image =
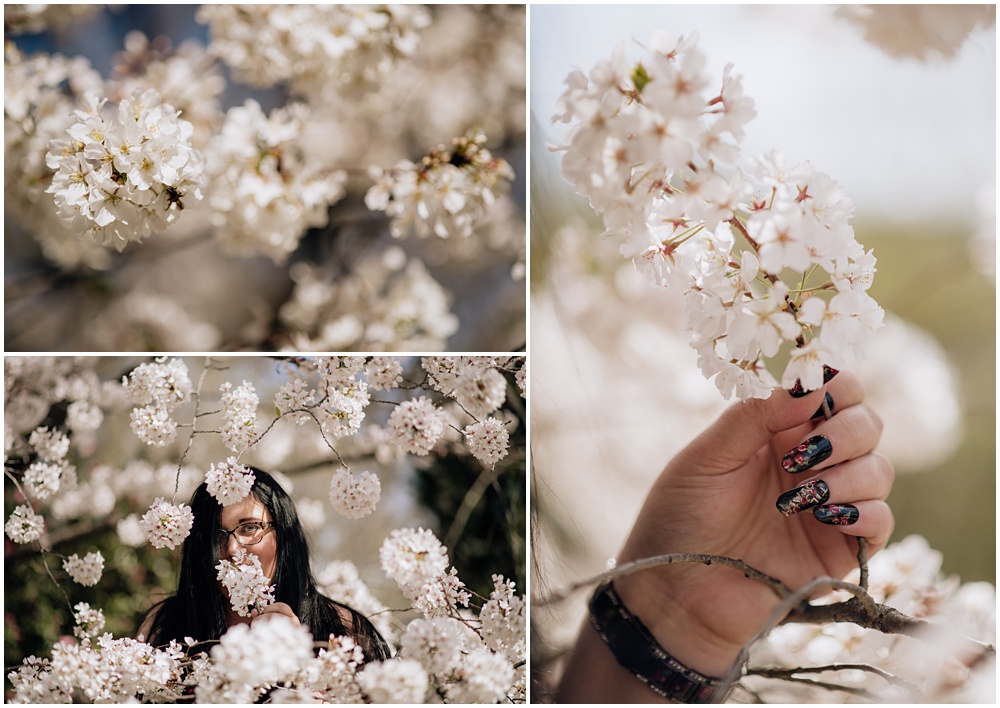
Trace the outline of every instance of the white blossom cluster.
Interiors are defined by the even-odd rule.
[[[349,275],[337,276],[305,263],[295,263],[289,271],[295,285],[291,297],[279,309],[279,318],[288,332],[289,342],[284,348],[295,351],[393,351],[398,352],[446,349],[446,340],[459,329],[459,320],[451,311],[451,296],[433,277],[419,259],[409,258],[401,248],[392,247],[361,260]]]
[[[79,603],[74,606],[74,635],[82,639],[93,638],[101,634],[105,624],[105,617],[103,613],[100,609],[95,609],[90,607],[89,603]]]
[[[374,510],[381,496],[381,484],[377,475],[368,471],[363,471],[358,475],[353,474],[347,467],[341,467],[332,475],[329,495],[332,507],[343,516],[350,519],[357,519],[368,515]]]
[[[416,5],[204,5],[197,13],[198,21],[211,25],[212,50],[232,68],[238,80],[254,86],[271,86],[278,83],[287,83],[292,93],[302,97],[322,98],[323,94],[357,84],[364,88],[376,84],[391,70],[398,59],[412,54],[419,40],[417,32],[429,24],[430,16],[426,8]]]
[[[157,548],[167,547],[172,549],[181,544],[188,536],[193,525],[193,513],[190,507],[182,503],[176,505],[167,502],[162,498],[158,497],[140,520],[140,524],[150,543]]]
[[[163,102],[154,89],[136,91],[118,104],[117,115],[105,117],[103,110],[107,99],[98,100],[92,93],[85,98],[86,109],[74,111],[78,121],[66,131],[70,139],[57,139],[50,143],[46,161],[55,174],[47,191],[53,195],[60,215],[77,231],[106,246],[113,246],[120,251],[130,242],[139,241],[155,231],[161,231],[176,219],[186,200],[201,200],[202,156],[191,144],[192,127],[172,105]]]
[[[949,7],[934,5],[845,5],[838,6],[836,16],[846,19],[861,29],[866,40],[877,46],[891,56],[899,58],[914,58],[925,61],[940,57],[953,57],[961,48],[972,31],[978,27],[989,27],[995,24],[996,17],[994,8],[984,5],[965,5]]]
[[[131,412],[131,426],[134,433],[147,445],[164,446],[172,442],[176,438],[177,422],[170,416],[173,410],[188,400],[194,388],[183,360],[161,357],[150,363],[141,364],[122,380],[125,393],[136,407]]]
[[[104,558],[100,551],[93,551],[85,555],[82,559],[74,553],[63,561],[63,568],[76,583],[85,586],[92,586],[98,584],[104,569]]]
[[[397,529],[384,541],[379,557],[384,571],[396,581],[403,593],[425,617],[410,622],[401,641],[400,658],[417,662],[426,671],[432,685],[447,703],[494,703],[506,700],[524,700],[524,672],[515,670],[513,664],[523,661],[525,649],[524,599],[513,597],[513,585],[494,575],[495,589],[480,615],[483,627],[478,633],[459,615],[458,606],[467,606],[470,597],[454,568],[447,572],[448,560],[447,551],[428,529]]]
[[[243,381],[241,385],[234,389],[230,382],[225,382],[220,388],[224,420],[221,432],[224,443],[230,449],[236,452],[242,452],[255,443],[256,424],[259,399],[251,382]]]
[[[301,667],[312,660],[312,637],[307,627],[293,625],[290,619],[282,616],[252,625],[238,624],[231,627],[211,650],[212,663],[207,676],[202,676],[195,688],[196,699],[202,703],[228,702],[232,694],[246,696],[242,703],[252,703],[262,688],[290,680],[300,671]],[[268,661],[260,661],[262,646],[267,648]]]
[[[88,92],[99,93],[103,92],[103,80],[84,58],[42,54],[24,57],[12,42],[5,45],[4,82],[4,186],[5,206],[25,223],[34,225],[33,232],[47,258],[61,267],[72,268],[82,263],[98,268],[106,266],[108,253],[103,247],[81,239],[57,214],[54,200],[43,191],[51,184],[53,172],[45,162],[49,141],[65,136],[65,131],[74,123],[73,110],[77,108],[83,95]]]
[[[208,201],[212,211],[211,219],[216,237],[224,251],[240,256],[264,255],[281,265],[296,248],[307,229],[327,225],[328,207],[344,196],[345,172],[327,170],[310,159],[310,150],[301,141],[302,124],[309,110],[300,103],[275,109],[267,116],[256,101],[248,98],[244,104],[230,109],[221,130],[209,146],[208,178],[210,186]]]
[[[427,673],[419,662],[402,658],[394,661],[378,662],[367,665],[358,674],[358,681],[361,688],[372,703],[396,703],[409,704],[425,702],[429,686]]]
[[[50,30],[64,30],[74,24],[86,21],[101,8],[97,5],[30,4],[4,4],[4,21],[5,33],[15,34],[28,33],[38,33]]]
[[[751,663],[790,666],[823,665],[840,662],[848,655],[852,663],[868,664],[903,680],[892,684],[868,672],[844,671],[828,676],[837,683],[874,692],[882,701],[892,703],[933,702],[983,702],[984,698],[994,699],[996,673],[991,661],[980,662],[979,668],[970,665],[979,652],[971,649],[968,637],[990,645],[996,641],[996,590],[988,582],[961,583],[958,578],[941,576],[942,554],[932,549],[923,537],[912,535],[886,547],[869,561],[869,591],[874,599],[919,619],[926,619],[954,634],[950,640],[947,633],[913,637],[897,634],[885,634],[850,623],[810,624],[783,624],[752,649]],[[763,681],[752,684],[773,700],[803,700],[803,694],[792,685]],[[834,593],[816,602],[842,601],[850,597],[844,593]],[[846,580],[858,582],[857,568]],[[982,679],[988,675],[988,685]]]
[[[721,87],[713,89],[695,36],[687,38],[655,33],[640,62],[629,61],[622,46],[587,75],[577,69],[569,75],[555,120],[572,124],[566,134],[562,167],[564,175],[603,218],[606,232],[620,238],[622,252],[659,287],[676,287],[685,294],[687,327],[703,373],[714,380],[724,396],[767,398],[775,385],[813,390],[823,383],[823,365],[839,368],[849,350],[861,354],[870,336],[882,323],[883,311],[867,293],[875,271],[875,258],[856,241],[849,220],[855,206],[838,184],[807,162],[790,167],[776,151],[740,164],[739,143],[755,111],[731,65],[724,69]],[[765,366],[780,350],[789,358],[782,374],[775,376]]]
[[[372,211],[385,211],[390,218],[390,234],[401,239],[412,229],[421,237],[434,235],[441,238],[470,236],[497,199],[505,194],[515,173],[505,160],[494,157],[486,147],[487,137],[482,132],[474,131],[463,137],[453,139],[450,151],[443,145],[431,150],[417,165],[405,159],[388,171],[373,165],[369,173],[375,184],[366,192],[365,203]]]
[[[421,364],[430,377],[430,382],[434,389],[454,398],[460,405],[474,417],[479,418],[493,412],[502,406],[506,398],[506,381],[503,375],[495,368],[498,363],[496,357],[470,356],[450,356],[446,357],[422,357]]]
[[[463,432],[469,449],[473,456],[484,464],[491,466],[508,455],[509,434],[502,422],[495,417],[489,417],[484,420],[467,426]]]
[[[228,594],[232,608],[242,617],[250,617],[252,609],[260,609],[274,602],[274,586],[269,585],[270,581],[264,574],[258,557],[253,553],[247,552],[245,548],[239,546],[231,558],[221,560],[216,567],[218,578]]]
[[[374,596],[366,584],[362,581],[357,566],[349,561],[341,560],[328,563],[317,572],[317,585],[323,594],[355,609],[368,617],[390,645],[395,643],[397,634],[387,607]]]
[[[409,453],[420,456],[426,456],[435,446],[445,431],[446,420],[444,412],[425,396],[401,402],[394,410],[388,421],[388,429],[398,447]]]
[[[205,476],[208,492],[219,501],[220,505],[227,506],[242,501],[250,492],[256,478],[252,470],[238,463],[236,457],[229,457],[226,461],[211,465]]]
[[[22,504],[15,507],[7,521],[4,528],[7,536],[16,543],[25,544],[38,540],[45,529],[45,525],[43,517],[35,513],[29,505]]]

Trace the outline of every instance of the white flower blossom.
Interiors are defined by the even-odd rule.
[[[92,586],[98,583],[103,573],[104,565],[104,558],[100,551],[88,552],[81,560],[77,554],[73,554],[63,561],[63,567],[76,583],[86,586]]]
[[[639,63],[629,62],[622,46],[587,74],[577,70],[568,75],[555,120],[568,123],[562,166],[564,175],[604,220],[605,233],[620,237],[621,251],[655,286],[678,288],[685,294],[687,328],[701,368],[725,396],[768,398],[778,378],[783,387],[810,390],[822,385],[822,365],[838,368],[847,350],[862,353],[871,334],[882,325],[882,310],[866,293],[875,271],[875,257],[857,242],[849,222],[855,206],[836,182],[806,162],[790,167],[776,150],[741,164],[739,145],[755,112],[730,64],[724,69],[721,91],[714,95],[696,37],[682,38],[655,34]],[[767,363],[780,356],[790,361],[780,377],[768,371]],[[736,167],[718,172],[723,163]]]
[[[278,616],[267,622],[256,623],[251,626],[240,624],[233,625],[211,650],[211,656],[220,674],[233,683],[259,687],[272,685],[290,678],[298,671],[305,662],[312,660],[312,637],[307,627],[294,625],[288,617]],[[261,647],[266,647],[269,657],[267,662],[259,662]]]
[[[15,507],[4,528],[8,537],[15,542],[21,544],[29,543],[38,539],[45,530],[44,518],[35,513],[30,506],[23,504]]]
[[[237,462],[236,457],[229,457],[225,462],[213,463],[206,474],[207,491],[218,500],[221,505],[228,506],[243,500],[250,492],[255,480],[253,471]]]
[[[391,620],[391,614],[387,612],[388,608],[374,596],[369,588],[362,580],[356,566],[351,561],[334,561],[327,564],[317,572],[317,584],[324,595],[352,607],[368,617],[387,641],[392,643],[396,635],[396,631]]]
[[[140,518],[137,514],[132,513],[117,522],[116,529],[120,541],[124,544],[131,547],[139,547],[146,543],[147,539],[147,535],[142,525]]]
[[[423,396],[403,402],[394,409],[388,421],[388,428],[396,444],[405,451],[420,456],[427,455],[434,447],[444,432],[445,420],[443,412],[433,404],[429,398]]]
[[[340,387],[330,386],[327,390],[326,400],[317,410],[322,428],[336,438],[353,435],[359,430],[365,416],[365,409],[370,402],[367,383],[360,381],[352,381]]]
[[[490,416],[485,420],[467,426],[463,432],[470,451],[474,457],[486,465],[493,465],[507,455],[508,450],[509,434],[501,421]]]
[[[172,549],[183,542],[187,537],[193,524],[193,513],[190,507],[182,503],[177,505],[166,502],[162,497],[157,497],[149,509],[142,517],[140,522],[151,544],[157,548],[167,547]]]
[[[78,603],[74,608],[74,635],[82,639],[92,638],[98,636],[103,630],[105,623],[105,617],[103,613],[100,609],[92,609],[88,603]]]
[[[402,381],[402,366],[397,358],[388,356],[374,356],[365,366],[366,379],[369,387],[373,390],[389,390],[397,387]]]
[[[432,149],[418,166],[404,159],[390,170],[384,171],[377,167],[371,168],[371,176],[375,183],[366,193],[365,202],[370,210],[386,212],[391,218],[390,233],[397,238],[404,237],[412,229],[421,237],[433,235],[441,238],[468,237],[485,218],[488,208],[507,191],[515,174],[507,162],[492,155],[485,147],[487,139],[484,133],[474,131],[462,138],[454,138],[450,152],[442,145]]]
[[[454,672],[456,681],[445,686],[445,697],[448,702],[457,703],[497,703],[503,701],[513,684],[515,676],[513,666],[506,658],[484,648],[471,651],[462,658]]]
[[[248,98],[243,105],[229,109],[222,130],[209,147],[209,201],[216,238],[225,252],[241,256],[265,255],[279,265],[285,262],[307,230],[327,225],[329,207],[343,197],[346,174],[342,171],[330,172],[312,158],[308,146],[302,143],[300,136],[308,110],[303,104],[295,104],[274,110],[266,117],[257,101]]]
[[[250,617],[252,609],[260,609],[274,602],[274,586],[270,585],[270,579],[265,577],[258,557],[240,546],[231,558],[221,560],[216,567],[218,579],[222,584],[228,594],[232,608],[242,617]]]
[[[104,116],[104,101],[90,95],[88,109],[75,111],[78,121],[66,131],[70,139],[52,140],[46,159],[48,166],[56,172],[46,192],[53,194],[60,214],[79,233],[120,251],[131,241],[140,241],[154,231],[162,231],[177,218],[185,200],[201,200],[202,156],[191,144],[192,126],[169,104],[163,102],[155,89],[138,90],[120,102],[115,117]]]
[[[45,500],[58,491],[60,486],[60,478],[66,465],[62,463],[51,463],[40,460],[31,464],[24,474],[23,481],[27,494],[39,500]]]
[[[415,529],[394,529],[380,548],[380,560],[383,570],[402,587],[412,585],[423,585],[439,579],[445,575],[448,564],[448,556],[447,551],[432,531],[421,528]]]
[[[251,382],[243,381],[242,385],[234,389],[229,381],[220,386],[221,396],[221,402],[224,407],[224,423],[222,427],[222,435],[223,441],[228,448],[236,452],[242,452],[255,441],[257,408],[259,399]]]
[[[312,408],[316,403],[316,391],[308,387],[307,382],[297,378],[280,387],[275,397],[275,407],[279,415],[288,415],[291,411]],[[296,422],[301,425],[307,422],[309,418],[303,414],[295,415]]]
[[[361,686],[371,703],[398,703],[411,704],[424,702],[429,686],[427,674],[419,662],[406,659],[397,659],[388,661],[369,663],[356,675]]]
[[[381,484],[377,475],[366,470],[357,475],[353,474],[347,467],[341,467],[332,475],[329,493],[331,504],[336,511],[347,518],[356,519],[366,516],[374,510],[381,496]]]
[[[50,430],[45,427],[34,429],[29,437],[29,444],[33,447],[40,458],[47,462],[59,462],[65,457],[69,449],[70,441],[65,434],[57,429]]]
[[[405,597],[411,601],[414,609],[429,618],[453,615],[457,610],[458,606],[468,607],[471,595],[465,588],[464,584],[457,576],[457,570],[453,567],[447,574],[423,583],[417,582],[400,586]]]

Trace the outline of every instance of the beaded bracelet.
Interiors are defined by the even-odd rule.
[[[590,601],[590,620],[596,630],[615,656],[619,664],[659,695],[675,703],[710,703],[715,699],[717,690],[722,683],[720,679],[703,675],[685,666],[668,654],[639,619],[629,612],[609,581],[598,587]]]

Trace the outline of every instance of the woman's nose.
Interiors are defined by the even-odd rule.
[[[239,547],[240,547],[234,535],[230,534],[227,538],[226,549],[227,557],[232,557],[236,552]]]

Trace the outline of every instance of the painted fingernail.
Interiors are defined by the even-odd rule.
[[[795,385],[789,390],[789,394],[793,397],[798,398],[803,397],[812,391],[811,390],[807,391],[803,389],[800,381],[797,379]],[[825,365],[823,367],[823,380],[824,384],[827,383],[835,377],[840,371]]]
[[[851,525],[857,522],[859,518],[859,511],[856,506],[849,504],[838,504],[816,507],[813,511],[814,517],[820,522],[831,525]]]
[[[829,411],[832,413],[834,408],[834,400],[830,394],[826,392],[824,399]],[[811,418],[811,419],[815,419],[824,417],[824,412],[822,404]]]
[[[830,496],[830,490],[827,484],[821,480],[812,480],[798,487],[780,495],[776,503],[777,509],[786,516],[791,516],[800,512],[817,506],[827,501]]]
[[[826,459],[832,454],[832,446],[828,438],[821,436],[815,436],[808,439],[784,455],[781,461],[782,468],[790,474],[796,474],[809,469]]]

